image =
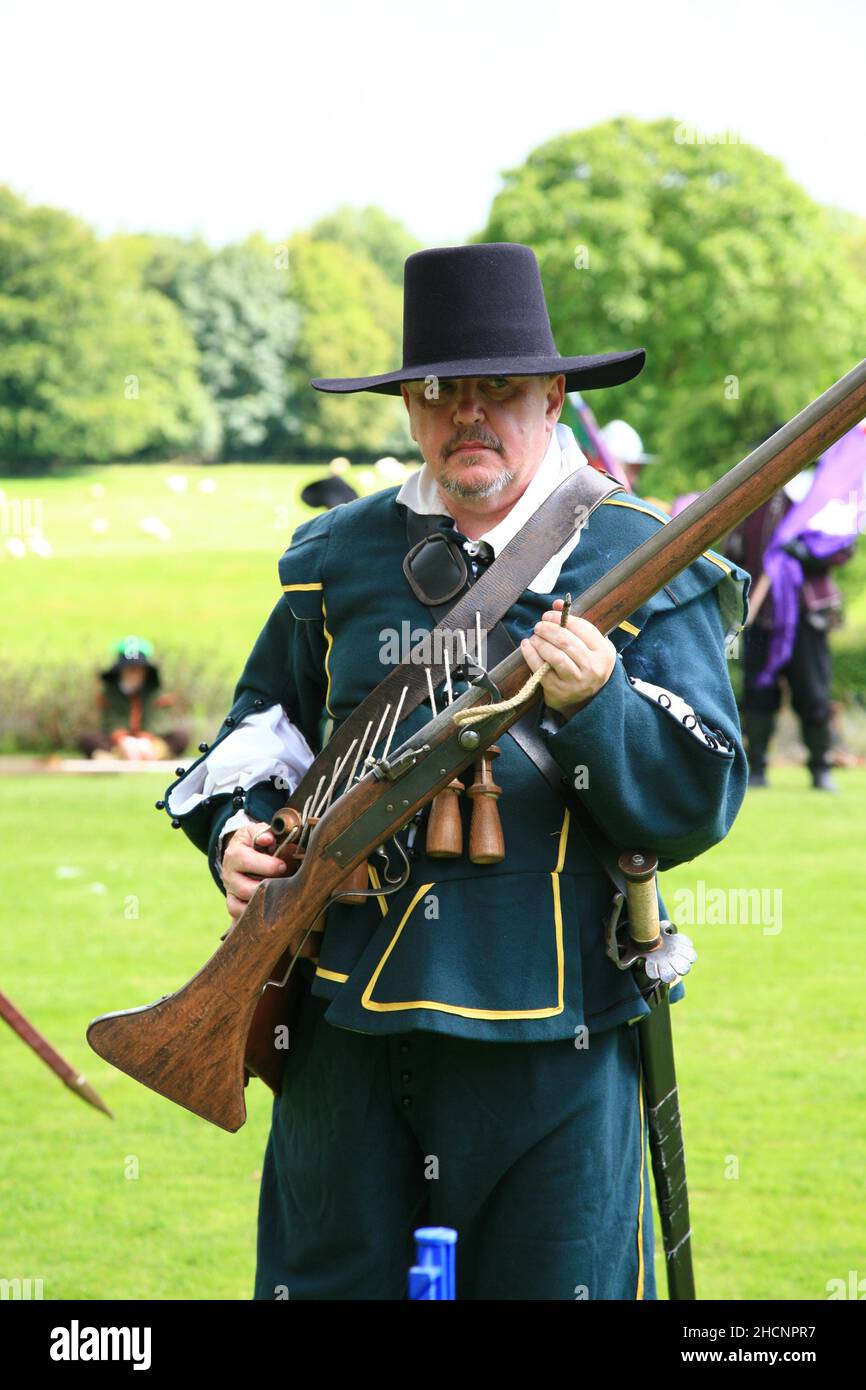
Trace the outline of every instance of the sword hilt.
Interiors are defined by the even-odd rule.
[[[643,851],[626,851],[619,856],[618,865],[626,881],[628,910],[629,934],[632,941],[644,951],[658,949],[662,940],[656,886],[657,856]]]
[[[689,971],[697,956],[690,939],[675,929],[668,920],[660,921],[656,882],[657,856],[645,851],[628,851],[619,856],[618,867],[625,881],[627,909],[626,918],[628,936],[624,936],[620,917],[623,900],[621,892],[614,900],[614,908],[607,930],[607,954],[622,971],[636,966],[654,999],[662,987],[672,985]]]

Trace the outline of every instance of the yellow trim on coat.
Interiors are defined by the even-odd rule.
[[[551,874],[554,913],[557,966],[557,1002],[555,1006],[528,1010],[488,1010],[467,1006],[450,1005],[440,1001],[426,1000],[380,1002],[372,1000],[372,991],[409,918],[422,897],[436,885],[432,882],[420,886],[407,907],[390,942],[375,969],[361,997],[362,1006],[374,1012],[392,1012],[410,1009],[425,1008],[466,1018],[491,1020],[551,1017],[564,1011],[564,954],[563,931],[559,878],[565,858],[570,821],[570,812],[566,807],[559,836],[556,866]]]
[[[562,872],[564,863],[568,837],[570,826],[570,810],[566,807],[564,813],[563,822],[561,828],[559,837],[557,861],[553,872],[558,875]]]
[[[614,498],[604,498],[601,505],[605,506],[608,505],[619,506],[638,511],[649,516],[663,524],[667,524],[671,518],[659,515],[648,507],[642,506],[637,503]]]
[[[637,1236],[638,1258],[638,1274],[636,1299],[641,1301],[644,1297],[645,1273],[643,1243],[643,1228],[645,1199],[644,1184],[645,1122],[643,1079],[642,1068],[638,1068],[639,1105],[640,1113],[640,1154],[639,1158],[640,1190]]]
[[[334,971],[320,967],[315,972],[317,976],[340,983],[348,982],[349,974]]]
[[[728,575],[732,575],[733,572],[731,567],[726,564],[720,559],[715,556],[709,551],[703,553],[703,558],[707,559],[721,569]]]
[[[624,500],[612,498],[605,498],[600,505],[608,505],[619,506],[638,511],[650,516],[662,524],[669,524],[671,518],[661,516],[648,508]],[[702,556],[730,575],[733,569],[710,552],[702,552]]]
[[[373,888],[380,889],[381,883],[377,871],[373,865],[368,863],[368,877]],[[385,895],[379,895],[377,899],[383,917],[387,915],[388,909],[388,904]]]
[[[325,707],[327,712],[332,718],[336,717],[330,706],[329,701],[331,690],[331,676],[329,664],[329,659],[333,646],[333,637],[327,626],[327,611],[323,596],[322,602],[323,620],[323,629],[327,644],[324,661],[324,667],[327,681],[325,697]]]
[[[624,621],[618,624],[618,627],[630,634],[636,636],[640,634],[641,629],[626,621]]]
[[[311,583],[285,584],[282,587],[284,592],[315,591],[319,591],[323,590],[323,586],[322,582],[309,582]]]
[[[661,515],[647,507],[642,506],[637,503],[614,498],[605,498],[600,505],[608,505],[619,506],[638,511],[649,516],[663,524],[668,524],[671,518]]]

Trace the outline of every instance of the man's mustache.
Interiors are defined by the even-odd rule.
[[[460,447],[472,444],[477,444],[497,452],[501,452],[501,444],[495,437],[489,436],[471,436],[454,441],[443,450],[443,460]]]

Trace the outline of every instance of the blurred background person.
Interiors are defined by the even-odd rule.
[[[359,494],[344,476],[351,466],[347,458],[339,457],[332,460],[325,475],[307,484],[300,494],[301,501],[308,507],[329,510],[336,506],[357,499]]]
[[[156,712],[175,703],[177,698],[173,692],[160,692],[161,675],[153,659],[153,645],[144,639],[129,634],[114,645],[112,665],[101,672],[97,703],[101,728],[98,732],[82,732],[77,739],[78,749],[88,758],[118,758],[132,761],[165,759],[183,754],[189,740],[188,731],[180,726],[156,732],[152,725],[160,719]]]
[[[642,440],[637,431],[624,420],[616,419],[603,426],[600,432],[601,438],[606,448],[620,466],[632,491],[639,491],[642,474],[645,465],[655,462],[656,457],[645,452]]]
[[[744,677],[741,714],[750,766],[750,787],[765,787],[768,750],[786,683],[808,755],[808,765],[815,790],[838,791],[830,772],[832,739],[830,693],[832,669],[828,633],[841,623],[842,598],[830,572],[851,559],[859,532],[866,467],[866,434],[862,424],[855,427],[822,456],[816,468],[804,470],[748,517],[727,539],[722,551],[752,575],[748,624],[743,635]]]
[[[618,465],[614,476],[624,475],[629,489],[663,511],[670,512],[669,503],[647,492],[648,477],[645,471],[646,467],[657,462],[657,456],[645,452],[641,437],[635,429],[624,420],[616,419],[605,425],[600,431],[601,441],[607,453]]]

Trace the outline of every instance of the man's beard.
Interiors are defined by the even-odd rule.
[[[483,481],[473,482],[464,481],[458,476],[444,474],[438,480],[439,487],[449,495],[459,499],[477,499],[495,496],[507,488],[515,480],[515,474],[505,467],[492,478]]]

